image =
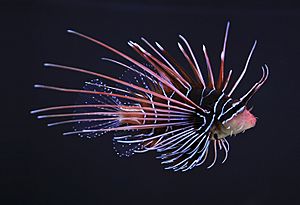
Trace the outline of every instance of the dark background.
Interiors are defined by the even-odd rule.
[[[204,1],[184,1],[180,2],[151,0],[135,1],[102,1],[90,0],[84,1],[1,1],[1,97],[1,124],[0,204],[7,204],[154,204],[231,204],[250,205],[273,204],[299,204],[299,127],[299,67],[300,7],[291,1],[276,3],[271,1],[239,3],[224,1],[220,2]],[[83,139],[78,137],[61,135],[65,127],[46,128],[46,123],[29,114],[30,110],[46,106],[72,103],[76,100],[76,95],[33,89],[33,83],[43,83],[80,88],[85,80],[90,80],[89,76],[65,71],[43,69],[42,63],[51,62],[84,67],[107,74],[117,76],[122,72],[122,68],[100,61],[100,57],[115,57],[115,55],[92,43],[66,33],[66,30],[71,28],[95,37],[114,46],[139,59],[125,43],[129,40],[139,41],[139,37],[143,36],[152,42],[156,40],[184,63],[176,44],[179,34],[183,34],[191,43],[203,69],[202,43],[206,44],[214,69],[218,64],[227,19],[231,21],[226,63],[226,70],[233,69],[233,76],[235,80],[242,70],[253,41],[257,38],[258,44],[246,76],[235,93],[236,98],[246,92],[261,75],[260,66],[266,63],[270,69],[270,76],[265,86],[259,91],[251,102],[254,107],[253,112],[259,119],[255,128],[230,139],[231,148],[227,162],[222,166],[220,161],[209,171],[204,166],[185,173],[175,173],[163,170],[159,160],[154,159],[155,153],[136,155],[131,158],[119,158],[112,149],[110,136],[93,139]]]

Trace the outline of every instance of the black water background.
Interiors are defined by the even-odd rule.
[[[290,1],[279,3],[266,2],[230,3],[193,2],[189,1],[178,2],[168,1],[132,1],[128,3],[120,1],[4,1],[0,2],[1,14],[1,60],[1,104],[1,166],[0,171],[1,183],[0,204],[205,204],[296,204],[300,202],[297,195],[299,188],[299,73],[299,65],[300,7]],[[245,92],[261,75],[260,66],[266,63],[270,69],[270,77],[267,83],[250,103],[254,106],[254,113],[259,119],[256,127],[246,133],[230,139],[231,149],[229,158],[225,165],[218,164],[211,170],[200,168],[184,174],[164,171],[153,153],[135,156],[130,159],[120,158],[112,151],[110,138],[85,139],[61,135],[62,128],[47,128],[44,123],[29,114],[29,110],[50,105],[75,102],[75,95],[33,89],[33,83],[43,83],[80,88],[85,80],[90,80],[89,76],[63,71],[42,69],[44,61],[85,67],[111,75],[117,76],[122,72],[121,68],[101,61],[100,57],[114,57],[116,56],[96,45],[66,33],[70,28],[93,36],[137,57],[125,43],[129,40],[139,41],[141,35],[152,41],[158,41],[183,62],[182,58],[176,45],[178,33],[187,37],[197,53],[204,69],[201,45],[205,43],[215,68],[218,64],[225,26],[227,20],[232,21],[228,44],[226,64],[227,70],[232,68],[235,80],[241,70],[254,40],[258,39],[258,45],[245,78],[236,93],[236,97]]]

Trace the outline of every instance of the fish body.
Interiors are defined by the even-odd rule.
[[[33,114],[39,113],[38,118],[45,119],[59,119],[47,125],[51,126],[69,124],[73,124],[73,130],[63,134],[68,135],[77,135],[85,137],[96,137],[108,133],[113,133],[113,140],[114,148],[120,156],[129,156],[135,153],[141,153],[154,150],[160,154],[157,158],[161,159],[166,169],[177,171],[186,171],[203,164],[211,154],[212,162],[206,167],[211,168],[217,160],[218,150],[223,152],[224,157],[222,163],[226,162],[229,150],[229,144],[226,138],[245,131],[255,126],[256,118],[247,107],[248,102],[267,80],[269,73],[267,65],[262,66],[262,77],[247,93],[238,99],[233,99],[232,94],[243,78],[247,70],[250,59],[256,45],[256,40],[250,52],[244,68],[238,79],[230,89],[227,84],[231,81],[232,69],[226,76],[224,71],[226,46],[229,28],[229,21],[226,28],[218,79],[215,81],[208,54],[205,45],[203,51],[206,62],[208,76],[205,80],[191,47],[188,42],[183,36],[179,35],[183,45],[178,41],[178,46],[193,72],[194,76],[190,76],[186,71],[159,43],[155,42],[156,47],[143,38],[141,39],[150,51],[149,51],[136,42],[128,41],[129,46],[147,63],[142,63],[108,45],[86,35],[70,30],[68,32],[87,39],[124,58],[129,64],[107,58],[102,59],[118,65],[125,69],[121,77],[117,78],[88,70],[80,68],[49,63],[44,64],[48,68],[57,68],[87,74],[95,79],[85,83],[84,89],[63,88],[54,86],[38,85],[34,87],[66,92],[78,93],[80,97],[78,104],[55,106],[32,111]]]

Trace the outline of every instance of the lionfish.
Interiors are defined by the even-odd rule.
[[[95,79],[85,83],[84,89],[74,89],[42,85],[34,85],[39,88],[71,93],[79,93],[79,101],[75,104],[49,107],[32,111],[40,119],[49,118],[57,120],[48,124],[50,126],[68,124],[73,124],[73,130],[63,134],[66,135],[77,135],[87,137],[96,137],[108,133],[112,133],[114,149],[121,156],[130,156],[136,153],[143,153],[149,151],[156,151],[160,154],[156,157],[162,160],[161,164],[165,164],[165,169],[177,171],[186,171],[203,164],[209,157],[211,161],[206,168],[211,168],[217,160],[218,150],[223,156],[223,164],[227,158],[229,150],[229,144],[226,137],[238,134],[255,126],[256,118],[247,107],[248,102],[267,80],[269,72],[267,65],[262,66],[262,77],[247,93],[238,99],[231,97],[237,87],[246,73],[249,62],[256,45],[255,40],[242,72],[232,87],[228,89],[228,84],[231,78],[232,70],[230,70],[225,78],[224,68],[226,45],[230,23],[228,22],[226,28],[224,42],[220,57],[221,57],[218,80],[215,81],[207,50],[203,44],[203,49],[208,75],[206,83],[203,77],[201,70],[194,54],[187,40],[181,34],[179,37],[183,43],[178,42],[178,46],[194,74],[193,76],[189,75],[183,67],[159,43],[155,42],[156,47],[149,43],[145,38],[140,38],[143,42],[152,52],[148,51],[138,43],[129,40],[128,44],[146,63],[142,63],[106,44],[86,35],[71,30],[67,31],[97,44],[127,60],[130,65],[110,58],[101,58],[104,60],[118,65],[125,69],[123,74],[118,78],[80,68],[49,63],[43,65],[49,68],[57,68],[92,75]]]

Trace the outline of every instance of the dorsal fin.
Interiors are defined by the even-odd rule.
[[[230,24],[229,20],[227,23],[227,27],[226,28],[224,40],[223,49],[221,53],[221,60],[220,67],[219,76],[217,84],[217,90],[221,90],[224,88],[222,87],[224,84],[224,67],[225,59],[226,47],[228,35]]]
[[[211,89],[215,89],[214,78],[212,71],[211,65],[210,62],[206,49],[206,48],[203,44],[203,50],[205,57],[207,66],[208,74],[208,80],[207,87]]]

